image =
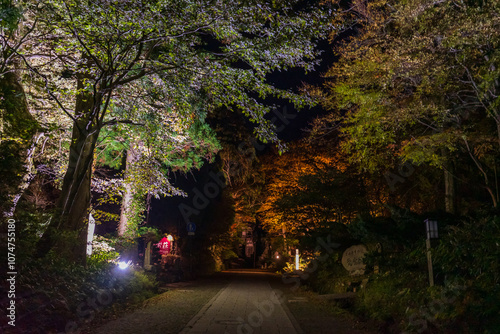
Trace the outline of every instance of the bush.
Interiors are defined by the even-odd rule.
[[[429,287],[425,242],[421,221],[408,215],[402,223],[395,222],[391,231],[391,220],[385,218],[378,221],[367,219],[360,220],[349,227],[356,237],[368,243],[380,242],[383,247],[383,253],[369,252],[365,258],[368,270],[378,265],[380,269],[379,275],[371,274],[367,287],[358,294],[352,310],[363,317],[379,321],[383,332],[434,333],[500,333],[500,236],[500,217],[484,215],[473,218],[462,218],[453,224],[449,221],[440,225],[440,239],[433,243],[432,255],[435,281],[435,287]],[[348,280],[352,280],[335,258],[331,257],[320,265],[310,282],[316,291],[323,293],[341,292]],[[407,238],[395,235],[404,230],[403,235],[410,235],[411,226],[414,226],[413,237]]]
[[[500,258],[500,217],[494,216],[464,219],[459,226],[448,226],[433,256],[436,274],[441,276],[448,281],[459,281],[463,287],[457,297],[456,309],[453,316],[468,324],[475,330],[481,329],[484,333],[500,333],[500,267],[498,259]]]
[[[61,260],[54,256],[43,259],[35,259],[25,263],[18,271],[23,274],[19,277],[19,286],[18,290],[23,292],[18,299],[17,309],[19,314],[24,320],[15,327],[22,332],[30,332],[32,328],[38,328],[40,332],[64,332],[67,324],[72,320],[78,324],[92,320],[98,312],[117,304],[129,304],[139,302],[153,296],[157,291],[157,283],[154,276],[143,272],[141,268],[134,268],[130,267],[125,270],[120,269],[105,256],[97,252],[87,268]],[[97,309],[92,305],[93,302],[97,305]]]
[[[113,240],[106,238],[102,236],[96,235],[93,240],[92,245],[92,255],[88,258],[87,263],[88,267],[96,267],[96,268],[105,266],[109,263],[115,263],[118,258],[120,254],[116,252],[114,247],[110,245],[114,244]]]

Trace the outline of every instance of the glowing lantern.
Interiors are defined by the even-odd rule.
[[[169,237],[163,237],[157,245],[159,248],[159,252],[162,256],[163,255],[169,254],[171,247],[171,241],[167,238]]]

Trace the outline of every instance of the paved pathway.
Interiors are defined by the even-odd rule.
[[[202,309],[186,326],[181,334],[282,334],[298,334],[302,333],[295,320],[282,300],[282,291],[272,289],[268,281],[269,277],[265,272],[260,272],[230,271],[231,280],[227,287],[223,289],[208,303]]]

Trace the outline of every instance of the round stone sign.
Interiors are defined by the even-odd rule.
[[[345,269],[349,271],[350,275],[364,275],[366,265],[362,262],[364,257],[367,252],[367,248],[363,245],[354,245],[345,250],[343,254],[341,262]]]

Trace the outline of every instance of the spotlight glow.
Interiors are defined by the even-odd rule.
[[[119,268],[123,270],[129,267],[129,266],[131,262],[132,261],[124,262],[126,261],[122,261],[118,262],[118,264]]]

